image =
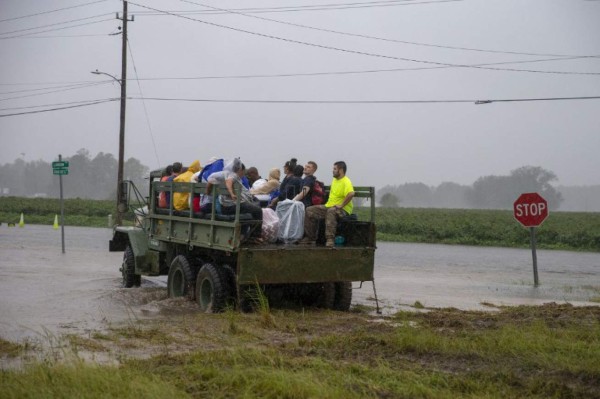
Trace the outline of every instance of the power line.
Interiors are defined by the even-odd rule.
[[[32,14],[0,20],[0,22],[4,22],[8,21],[21,19],[40,15],[52,13],[56,12],[75,8],[82,7],[98,3],[108,1],[106,0],[99,0],[91,2],[77,5],[58,9],[43,12]]]
[[[413,0],[394,0],[390,1],[382,1],[351,3],[341,3],[316,5],[296,6],[240,8],[230,9],[231,10],[241,11],[249,13],[283,13],[292,12],[337,10],[384,7],[405,6],[420,5],[424,4],[439,3],[463,1],[464,0],[434,0],[417,2]],[[210,15],[227,14],[227,11],[196,10],[188,11],[168,10],[171,12],[183,15],[192,15],[203,14]],[[138,13],[141,16],[153,16],[164,15],[163,13],[150,11]]]
[[[19,96],[3,98],[0,99],[0,102],[3,101],[16,99],[32,97],[61,92],[74,90],[96,86],[108,83],[111,81],[100,81],[102,82],[90,83],[91,84],[74,85],[71,87],[64,88],[56,90],[53,90],[41,93],[37,93]]]
[[[579,96],[577,97],[557,97],[535,98],[507,99],[468,100],[373,100],[258,100],[226,99],[206,99],[174,98],[148,97],[142,98],[145,100],[162,101],[185,102],[216,103],[246,103],[269,104],[434,104],[463,103],[486,104],[496,102],[527,102],[550,101],[587,100],[600,99],[600,96]],[[137,100],[143,99],[137,97],[129,97],[126,99]]]
[[[61,35],[39,36],[30,36],[26,37],[25,35],[22,37],[13,37],[11,38],[28,39],[42,39],[63,38],[71,38],[92,37],[98,37],[102,36],[106,37],[110,35],[108,34],[82,34],[80,35]]]
[[[166,80],[213,80],[222,79],[247,79],[270,78],[302,77],[319,76],[344,75],[358,74],[377,73],[427,70],[452,68],[448,66],[433,66],[429,67],[392,68],[382,69],[361,70],[347,71],[328,71],[318,72],[296,73],[268,74],[242,75],[225,75],[189,77],[170,77],[148,78],[140,78],[139,80],[145,81]],[[576,57],[570,57],[551,59],[512,61],[499,62],[493,63],[471,64],[471,66],[478,66],[499,65],[553,61],[577,59],[582,58],[578,56]],[[600,72],[564,72],[564,74],[591,75],[600,75]]]
[[[251,103],[274,104],[339,104],[343,105],[362,104],[437,104],[462,103],[487,104],[497,102],[528,102],[551,101],[590,100],[599,100],[600,96],[583,96],[579,97],[562,97],[540,98],[504,99],[480,100],[245,100],[191,99],[161,98],[144,98],[144,100],[197,102],[210,103]],[[0,114],[0,117],[7,117],[56,111],[83,107],[120,100],[119,98],[114,98],[110,99],[98,100],[73,105],[40,110],[4,114]],[[127,97],[131,100],[139,100],[143,98]]]
[[[404,104],[445,104],[460,103],[487,104],[497,102],[529,102],[552,101],[593,100],[600,99],[600,96],[578,96],[576,97],[560,97],[500,99],[475,100],[471,99],[439,100],[253,100],[231,99],[201,99],[179,98],[141,97],[127,97],[128,100],[145,100],[172,102],[220,103],[281,104],[321,104],[358,105],[363,104],[367,105]],[[29,109],[47,107],[57,107],[48,109],[8,114],[0,114],[0,117],[3,117],[61,110],[103,103],[117,101],[121,98],[109,98],[103,99],[39,105],[22,107],[2,108],[0,111],[5,111]]]
[[[17,116],[22,115],[41,113],[50,112],[68,109],[76,108],[85,107],[118,100],[119,99],[108,99],[104,100],[100,100],[92,102],[76,105],[67,106],[41,110],[31,111],[20,112],[16,113],[4,114],[0,114],[0,118],[5,117]]]
[[[361,70],[339,71],[331,71],[296,73],[266,74],[242,75],[223,75],[179,77],[162,77],[127,79],[127,81],[133,80],[140,81],[185,80],[208,80],[231,79],[250,79],[273,78],[302,77],[321,76],[342,75],[396,72],[422,70],[439,69],[450,68],[443,66],[433,66],[431,67],[394,68],[382,69]],[[31,85],[70,84],[67,86],[61,86],[33,89],[26,89],[17,91],[0,93],[4,94],[43,90],[64,87],[70,87],[74,85],[96,83],[100,83],[95,81],[75,81],[71,82],[38,82],[16,83],[0,83],[0,86],[24,86]],[[571,57],[565,58],[535,60],[513,61],[506,62],[477,64],[473,66],[499,65],[500,64],[537,62],[574,59]],[[588,72],[590,73],[574,72],[571,74],[596,75],[600,75],[600,73]],[[109,83],[114,81],[113,80],[106,80],[101,83]]]
[[[48,104],[44,104],[29,106],[14,107],[4,108],[0,108],[0,111],[15,110],[30,109],[37,108],[52,107],[68,105],[76,104],[80,104],[99,101],[115,100],[119,100],[121,98],[109,98],[105,99],[85,100],[57,103]]]
[[[179,77],[162,77],[127,79],[127,81],[133,80],[140,81],[182,80],[202,80],[235,79],[250,79],[273,78],[300,77],[343,75],[395,72],[450,68],[445,66],[434,66],[430,67],[394,68],[382,69],[361,70],[339,71],[329,71],[298,73],[265,74],[243,75],[223,75]],[[5,94],[52,89],[56,88],[69,87],[73,85],[99,83],[95,81],[75,81],[71,82],[37,82],[15,83],[0,83],[0,86],[17,86],[40,85],[61,85],[68,84],[68,86],[61,86],[33,89],[26,89],[17,91],[0,93]],[[480,66],[523,63],[528,63],[549,61],[575,59],[581,57],[567,57],[569,58],[546,59],[534,60],[512,61],[492,63],[475,64],[472,66]],[[590,73],[578,72],[573,72],[573,74],[594,75],[600,75],[600,73],[588,72]],[[100,82],[108,83],[113,82],[113,80],[106,80]]]
[[[105,14],[101,14],[93,16],[75,19],[72,20],[55,23],[52,24],[42,25],[35,27],[20,29],[12,31],[4,32],[0,32],[0,35],[4,35],[28,31],[35,30],[43,28],[66,24],[86,20],[102,17],[108,15],[112,15],[112,13],[103,13]]]
[[[60,82],[44,82],[12,83],[0,83],[0,86],[26,86],[47,85],[62,85],[79,84],[92,83],[96,83],[99,81],[64,81]],[[108,81],[112,81],[110,80],[105,80]]]
[[[27,89],[5,92],[0,92],[0,95],[10,94],[14,94],[28,92],[48,90],[67,88],[85,85],[88,84],[97,83],[99,82],[73,82],[65,85],[44,87],[32,89]],[[106,80],[106,82],[111,82],[108,80]]]
[[[94,21],[81,24],[74,25],[60,28],[45,30],[43,31],[26,33],[18,35],[6,37],[0,37],[0,40],[12,39],[16,38],[20,38],[24,36],[34,35],[42,33],[44,33],[61,30],[74,28],[77,27],[90,25],[115,20],[112,18],[102,20],[98,21]]]
[[[298,40],[237,28],[231,26],[205,21],[176,14],[131,2],[128,3],[144,8],[165,13],[176,17],[185,19],[216,27],[253,35],[266,38],[313,47],[353,54],[380,58],[442,66],[448,67],[465,68],[471,68],[489,70],[517,72],[556,74],[589,74],[587,73],[556,71],[548,71],[527,69],[507,68],[498,68],[486,66],[478,66],[472,65],[447,63],[386,55],[336,47]]]
[[[363,38],[388,42],[430,47],[464,51],[468,51],[492,53],[518,55],[538,56],[559,57],[570,57],[574,55],[556,54],[550,54],[526,52],[506,51],[483,49],[433,44],[392,39],[368,35],[340,31],[329,29],[321,28],[263,17],[253,15],[233,9],[224,9],[188,0],[179,0],[179,1],[212,9],[225,13],[240,15],[250,18],[272,22],[285,25],[318,31],[337,34],[347,36]],[[589,56],[593,58],[598,56]]]
[[[446,66],[432,66],[430,67],[392,68],[382,69],[361,70],[339,71],[328,71],[300,73],[265,74],[243,75],[220,75],[188,77],[162,77],[127,79],[127,81],[131,80],[148,81],[175,80],[208,80],[231,79],[250,79],[273,78],[301,77],[322,76],[379,73],[426,70],[450,68]],[[492,63],[474,64],[470,66],[480,66],[497,65],[554,61],[576,59],[587,56],[578,56],[574,57],[570,57],[551,59],[528,60],[516,61],[508,61]],[[93,81],[77,81],[73,82],[41,82],[35,83],[31,82],[27,83],[0,83],[0,86],[40,85],[57,84],[75,84],[98,83]],[[589,75],[600,75],[600,72],[561,72],[566,74]],[[44,89],[28,89],[15,92],[21,92],[39,90],[45,90]],[[105,82],[112,82],[112,80],[106,80]]]

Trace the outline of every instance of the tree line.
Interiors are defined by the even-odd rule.
[[[492,175],[480,177],[471,185],[462,185],[451,182],[444,182],[437,186],[429,186],[423,183],[406,183],[398,185],[388,185],[378,190],[377,195],[379,206],[386,207],[462,208],[467,209],[510,209],[515,199],[523,192],[539,192],[548,202],[551,210],[600,212],[600,186],[585,186],[573,187],[552,185],[558,179],[554,173],[538,166],[524,166],[510,172],[510,175]],[[62,157],[69,162],[69,174],[63,180],[64,194],[66,198],[84,198],[106,200],[114,200],[116,195],[118,161],[112,154],[101,152],[92,157],[87,149],[80,149],[75,155]],[[0,166],[0,196],[59,198],[59,177],[52,174],[51,162],[40,160],[27,162],[21,158]],[[124,179],[132,180],[143,193],[150,169],[135,158],[128,158],[124,164]]]
[[[112,154],[100,152],[96,156],[92,157],[87,149],[80,149],[74,156],[63,156],[63,160],[69,162],[69,174],[63,177],[63,193],[66,198],[84,198],[104,200],[116,198],[118,160]],[[0,195],[6,196],[29,197],[45,197],[58,198],[60,194],[59,183],[59,176],[53,174],[51,163],[41,160],[27,162],[21,158],[10,164],[0,165]],[[132,180],[138,188],[143,188],[147,183],[149,168],[133,157],[124,161],[124,179]]]
[[[512,209],[512,204],[521,193],[536,192],[546,199],[551,210],[558,210],[564,199],[562,193],[551,184],[557,180],[557,176],[552,172],[537,166],[524,166],[510,172],[510,175],[492,175],[480,177],[471,185],[460,185],[456,183],[448,182],[443,183],[436,187],[428,186],[422,183],[406,183],[402,185],[386,186],[378,191],[379,204],[384,207],[416,207],[439,208],[505,209]]]

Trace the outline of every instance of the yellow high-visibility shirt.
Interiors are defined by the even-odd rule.
[[[338,205],[343,203],[345,198],[347,194],[354,191],[353,185],[348,177],[344,176],[343,178],[339,179],[334,178],[331,184],[328,202],[324,205],[328,208]],[[353,208],[353,201],[351,201],[342,208],[349,214],[352,214]]]

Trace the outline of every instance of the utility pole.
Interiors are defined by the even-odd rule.
[[[125,126],[126,104],[126,90],[127,68],[127,46],[128,2],[123,0],[123,14],[121,18],[119,18],[118,12],[116,18],[123,21],[122,40],[122,70],[121,77],[120,120],[119,143],[118,170],[117,203],[116,225],[122,225],[123,214],[126,210],[126,206],[123,200],[123,194],[127,195],[123,191],[124,148]]]

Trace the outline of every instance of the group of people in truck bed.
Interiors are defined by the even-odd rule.
[[[304,245],[316,245],[319,221],[325,219],[325,235],[327,247],[333,247],[335,234],[339,219],[352,214],[353,206],[354,189],[350,179],[346,176],[347,166],[344,161],[334,162],[332,171],[333,177],[326,201],[323,186],[315,177],[318,166],[314,161],[309,161],[303,166],[298,164],[296,157],[288,161],[283,165],[284,177],[280,183],[281,174],[278,168],[270,169],[267,180],[261,177],[256,167],[248,168],[237,158],[227,164],[221,159],[213,159],[202,168],[198,160],[194,161],[185,169],[179,161],[166,168],[161,181],[184,182],[206,182],[206,191],[204,195],[190,197],[190,193],[173,191],[172,206],[176,211],[187,210],[210,214],[214,205],[217,212],[226,215],[235,215],[237,196],[233,188],[236,181],[240,186],[240,213],[252,214],[252,219],[262,223],[264,209],[269,208],[275,210],[287,200],[298,201],[304,205],[304,236],[298,243]],[[171,192],[164,191],[159,194],[158,206],[162,208],[171,208]],[[224,186],[227,192],[215,197],[217,201],[213,204],[213,189],[215,185]],[[253,230],[250,238],[260,244],[261,224]]]

